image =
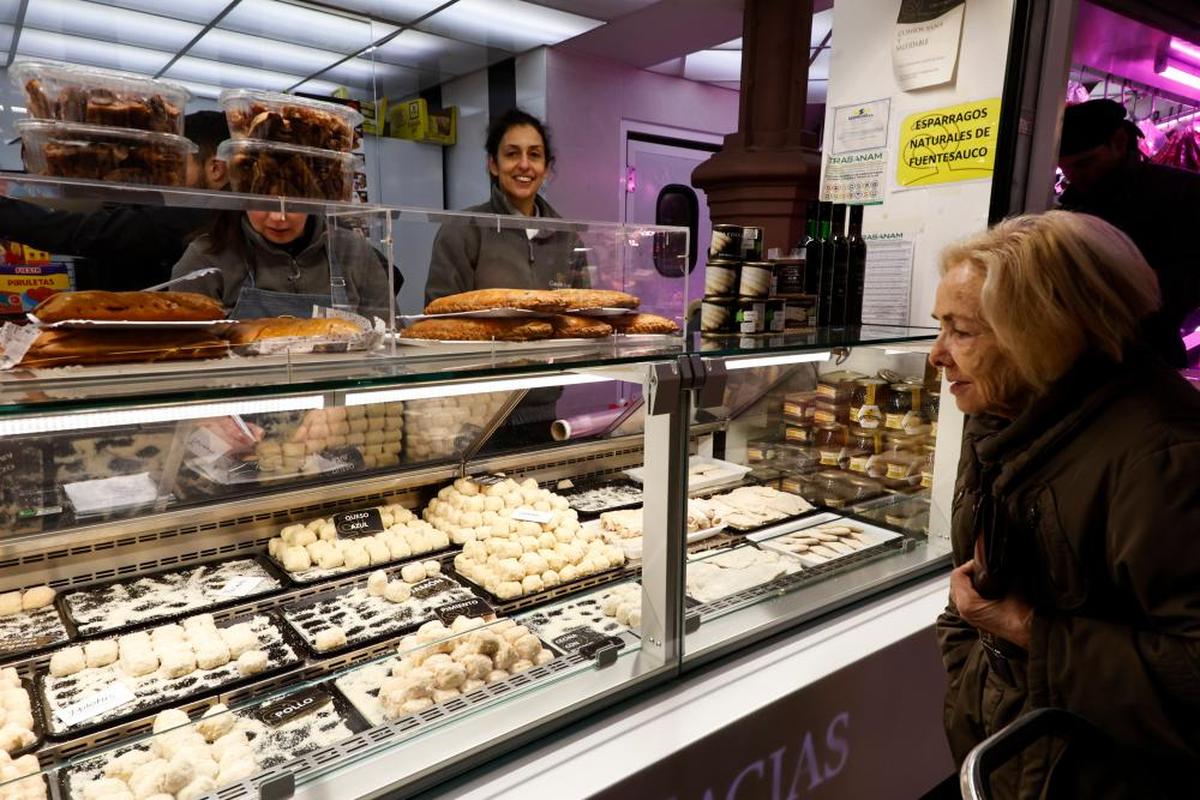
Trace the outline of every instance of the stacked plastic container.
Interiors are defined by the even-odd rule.
[[[195,145],[184,136],[184,111],[190,93],[181,85],[122,72],[50,62],[27,61],[14,64],[8,69],[11,79],[25,94],[29,118],[16,123],[23,142],[23,157],[28,171],[45,176],[167,186],[186,185],[188,156],[196,151]]]
[[[221,144],[217,155],[228,164],[232,188],[237,192],[337,201],[350,201],[353,191],[355,156],[351,153],[357,142],[356,130],[364,120],[356,110],[336,104],[277,93],[239,89],[222,91],[219,101],[226,114],[232,138]]]

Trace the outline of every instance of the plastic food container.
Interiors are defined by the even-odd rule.
[[[184,110],[190,95],[187,89],[177,84],[128,73],[50,62],[27,61],[14,64],[9,69],[11,81],[25,92],[27,112],[33,118],[182,135],[184,130]]]
[[[221,91],[219,102],[226,115],[232,137],[237,140],[251,139],[344,152],[349,152],[355,148],[357,136],[355,130],[364,121],[361,114],[347,106],[279,93],[240,89]]]
[[[350,201],[353,189],[354,156],[349,153],[246,139],[225,141],[218,147],[218,158],[227,163],[233,191],[255,194],[338,201]]]
[[[16,125],[23,141],[23,154],[27,169],[38,175],[164,186],[182,186],[186,183],[188,155],[197,151],[196,146],[184,137],[170,134],[43,120],[20,120]]]

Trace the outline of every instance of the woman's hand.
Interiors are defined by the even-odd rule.
[[[990,633],[1022,648],[1028,650],[1034,610],[1027,602],[1012,594],[998,600],[985,599],[975,590],[972,580],[976,563],[972,560],[961,565],[952,572],[950,582],[950,597],[960,617],[977,629]]]

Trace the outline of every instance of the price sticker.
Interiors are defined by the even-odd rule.
[[[518,507],[512,513],[511,518],[519,521],[543,524],[551,523],[554,518],[554,511],[538,511],[534,509],[526,507]]]
[[[133,691],[123,682],[117,681],[102,689],[87,695],[82,699],[57,711],[55,715],[62,727],[72,728],[132,702],[135,698]]]

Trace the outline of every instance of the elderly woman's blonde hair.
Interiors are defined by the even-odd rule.
[[[982,273],[981,315],[1022,383],[1039,392],[1063,374],[1086,349],[1094,349],[1120,362],[1127,344],[1136,336],[1141,318],[1160,308],[1158,279],[1134,243],[1118,229],[1095,216],[1063,211],[1011,218],[944,251],[941,272],[966,262]]]

